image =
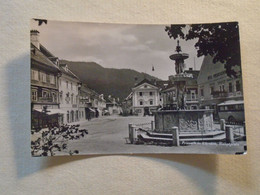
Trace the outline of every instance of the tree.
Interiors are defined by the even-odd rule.
[[[59,151],[66,152],[70,154],[70,155],[77,154],[80,152],[77,150],[72,151],[67,149],[68,141],[71,140],[75,140],[80,139],[80,138],[85,136],[89,132],[85,129],[79,129],[79,125],[65,125],[59,127],[49,128],[49,130],[45,131],[41,131],[35,136],[37,139],[31,141],[31,152],[32,156],[53,156]]]
[[[219,62],[224,64],[226,71],[227,75],[231,77],[238,77],[241,71],[240,49],[239,34],[239,28],[237,22],[229,22],[227,23],[201,24],[183,25],[174,25],[166,26],[165,30],[168,34],[169,37],[175,39],[180,38],[186,40],[198,39],[194,46],[197,50],[197,57],[209,55],[213,57],[213,63]],[[239,71],[236,70],[239,69]]]

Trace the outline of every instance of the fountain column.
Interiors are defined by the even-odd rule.
[[[186,91],[185,87],[186,83],[185,80],[181,79],[183,77],[185,65],[184,60],[188,58],[189,56],[189,55],[185,53],[181,53],[181,47],[179,44],[179,39],[177,42],[176,50],[175,50],[177,53],[171,55],[170,58],[170,59],[175,61],[175,69],[176,73],[175,77],[177,78],[174,82],[174,83],[176,86],[176,93],[177,105],[177,109],[185,109],[186,105]]]

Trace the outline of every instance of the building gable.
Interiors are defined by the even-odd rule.
[[[150,89],[158,90],[158,87],[152,85],[148,83],[144,83],[140,85],[135,87],[135,88],[132,89],[135,90],[146,89],[149,90],[149,89],[152,90]]]
[[[225,71],[224,64],[223,64],[219,62],[213,63],[213,57],[208,55],[204,57],[201,68],[197,81],[199,85],[206,83],[207,83],[210,78],[210,77],[214,77],[214,75],[220,74],[224,74],[226,75]]]

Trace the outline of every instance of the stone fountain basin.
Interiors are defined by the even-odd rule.
[[[163,132],[169,132],[172,128],[172,127],[176,126],[178,127],[180,132],[194,131],[206,131],[213,130],[213,110],[205,109],[201,109],[197,110],[170,110],[156,111],[154,112],[155,126],[156,131]]]

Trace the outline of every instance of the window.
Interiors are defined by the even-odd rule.
[[[63,103],[63,95],[64,94],[60,93],[60,98],[59,96],[60,100],[60,103]]]
[[[42,97],[45,98],[47,98],[49,96],[48,93],[49,92],[43,91],[42,93]]]
[[[139,92],[139,96],[142,96],[144,94],[141,92]]]
[[[37,90],[32,90],[31,94],[32,92],[31,97],[32,102],[33,101],[37,101]]]
[[[71,90],[73,90],[73,85],[71,81]]]
[[[220,106],[219,109],[219,111],[224,111],[225,109],[225,107],[224,106]]]
[[[75,121],[78,121],[78,109],[75,114]]]
[[[233,86],[231,82],[229,84],[229,91],[230,93],[233,92]]]
[[[73,97],[73,94],[71,94],[71,104],[75,103],[74,102],[73,99],[74,101]]]
[[[234,111],[236,109],[235,106],[236,105],[228,105],[227,108],[228,111]]]
[[[67,123],[69,123],[69,111],[67,111]]]
[[[224,92],[225,90],[225,88],[224,84],[223,84],[219,86],[219,90],[220,92]]]
[[[195,100],[196,98],[196,94],[194,90],[191,90],[191,100]]]
[[[140,105],[143,105],[143,101],[140,101]]]
[[[57,96],[55,92],[53,92],[52,95],[52,100],[53,102],[57,102]]]
[[[74,119],[74,111],[72,109],[71,114],[71,122],[75,122]]]
[[[38,81],[39,79],[39,75],[37,70],[31,70],[31,79],[34,80]]]
[[[153,100],[150,100],[150,105],[153,105]]]
[[[240,87],[240,83],[238,79],[236,82],[236,91],[240,91],[241,90]]]
[[[236,110],[241,111],[245,110],[244,109],[244,108],[243,104],[237,104],[236,106]]]
[[[43,82],[47,82],[46,75],[44,72],[42,75],[42,80]]]
[[[214,86],[211,86],[210,89],[210,93],[211,95],[214,91]]]
[[[46,82],[49,83],[50,83],[50,75],[48,74],[46,74]]]
[[[66,96],[65,100],[68,105],[70,100],[69,93],[66,94],[66,95]]]
[[[204,96],[204,90],[202,89],[200,89],[201,96]]]
[[[68,81],[66,81],[66,86],[68,90]]]
[[[76,99],[75,100],[77,105],[78,103],[78,95],[76,95]]]
[[[41,81],[46,83],[46,74],[42,72],[40,72],[40,79]]]
[[[148,93],[150,94],[151,97],[153,94],[153,92]]]
[[[55,84],[55,79],[54,75],[49,75],[49,79],[51,84]]]

